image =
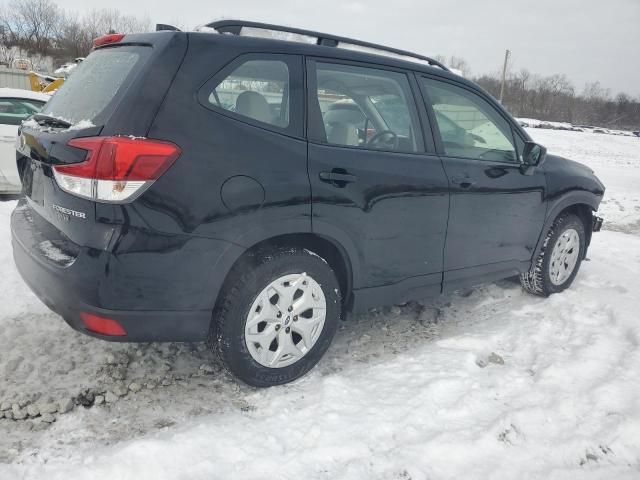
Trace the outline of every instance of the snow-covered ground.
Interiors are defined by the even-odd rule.
[[[530,133],[552,151],[590,164],[608,187],[601,211],[606,218],[605,231],[595,235],[588,257],[571,289],[546,300],[526,295],[514,281],[503,281],[419,303],[372,312],[343,324],[326,358],[306,377],[288,386],[256,391],[225,376],[209,353],[199,345],[164,344],[124,345],[107,343],[75,333],[37,301],[20,279],[12,263],[8,219],[15,202],[0,203],[0,264],[2,268],[0,295],[0,403],[15,404],[18,413],[69,409],[72,397],[93,407],[74,406],[68,413],[53,413],[26,420],[0,419],[0,479],[232,479],[314,479],[583,478],[619,479],[640,477],[640,139],[587,133],[534,129]],[[133,381],[135,390],[120,396]],[[99,404],[105,394],[112,402]]]
[[[603,134],[628,136],[632,137],[636,136],[632,131],[615,129],[602,127],[588,126],[577,126],[567,122],[561,122],[547,121],[521,117],[516,119],[521,125],[525,127],[561,130],[582,131],[590,133],[596,133]]]

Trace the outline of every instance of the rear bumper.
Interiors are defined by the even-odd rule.
[[[89,335],[111,341],[125,342],[178,341],[203,341],[207,337],[211,320],[211,309],[201,310],[133,310],[111,309],[96,305],[101,296],[101,287],[107,282],[118,282],[117,278],[108,277],[106,266],[110,253],[102,251],[98,254],[76,246],[78,250],[69,254],[70,259],[56,262],[39,253],[37,232],[26,217],[32,214],[19,206],[11,218],[13,255],[18,270],[25,282],[47,307],[61,316],[73,329]],[[116,320],[127,332],[127,336],[106,336],[94,333],[86,329],[80,317],[81,311]]]

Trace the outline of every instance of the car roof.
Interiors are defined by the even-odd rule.
[[[4,87],[0,87],[0,98],[16,98],[33,100],[37,100],[41,101],[46,102],[50,99],[49,95],[39,92],[35,92],[30,90],[10,88]]]
[[[207,38],[214,37],[222,42],[228,42],[239,46],[244,45],[249,48],[254,47],[262,47],[274,52],[300,54],[311,56],[327,57],[386,65],[405,69],[420,70],[431,73],[447,74],[450,73],[438,67],[428,65],[418,61],[410,61],[384,54],[346,48],[327,46],[281,39],[223,34],[211,33],[189,32],[189,35],[200,36]],[[449,74],[454,77],[458,75]]]
[[[171,31],[160,31],[138,34],[127,34],[120,42],[124,44],[132,43],[151,44],[161,36],[172,35],[188,35],[190,39],[217,44],[227,44],[238,49],[244,49],[249,53],[256,52],[307,55],[307,56],[324,57],[348,61],[372,63],[399,69],[418,71],[456,80],[469,85],[476,89],[477,85],[450,71],[418,61],[406,60],[379,52],[357,50],[349,48],[335,47],[276,38],[271,38],[225,34],[209,31],[191,31],[187,32]]]
[[[214,33],[210,32],[186,32],[188,36],[215,43],[228,44],[239,49],[246,49],[247,53],[256,52],[307,55],[311,57],[322,57],[347,61],[360,62],[424,73],[446,79],[453,80],[470,88],[488,95],[480,86],[453,71],[447,70],[418,61],[413,61],[380,53],[336,47],[279,39]],[[148,35],[162,34],[164,32],[156,32]],[[183,32],[171,32],[175,34],[180,34]]]

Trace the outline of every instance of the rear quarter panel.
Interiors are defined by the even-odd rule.
[[[201,86],[227,63],[247,50],[217,44],[216,35],[198,35],[190,41],[188,54],[149,131],[148,137],[172,141],[181,147],[182,154],[171,169],[156,182],[134,205],[151,227],[163,232],[184,233],[229,241],[247,247],[271,232],[310,231],[310,190],[306,164],[307,148],[305,140],[246,123],[206,108],[198,102],[197,94]],[[291,92],[292,102],[302,102],[302,90]],[[303,118],[292,118],[291,122],[304,123]],[[220,192],[225,184],[225,202]],[[230,178],[234,183],[228,188]]]

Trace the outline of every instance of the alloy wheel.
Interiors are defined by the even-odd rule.
[[[245,325],[245,341],[249,352],[253,359],[261,365],[272,368],[281,368],[291,365],[301,359],[311,350],[321,334],[326,319],[326,299],[321,287],[314,279],[305,273],[284,275],[271,282],[258,294],[249,311]]]
[[[555,285],[561,285],[570,277],[574,270],[578,260],[580,252],[580,240],[578,232],[574,228],[569,228],[562,233],[557,240],[552,252],[549,265],[549,275],[551,282]]]

